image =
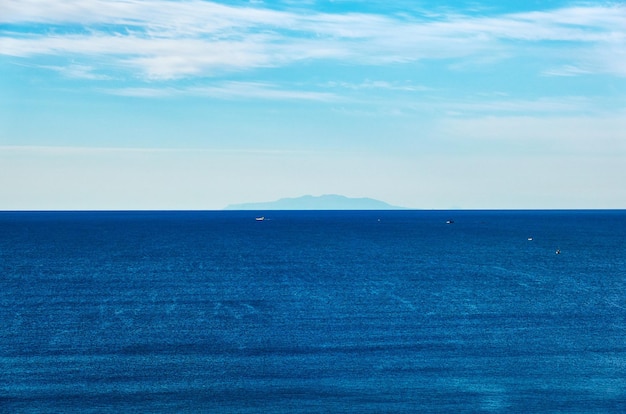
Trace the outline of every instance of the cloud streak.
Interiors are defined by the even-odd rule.
[[[488,16],[441,14],[435,19],[419,12],[401,16],[354,13],[334,14],[309,11],[275,10],[249,6],[230,6],[206,1],[126,0],[82,0],[58,1],[24,0],[19,2],[5,2],[0,7],[0,22],[6,26],[0,33],[0,54],[25,59],[52,57],[84,60],[83,66],[92,66],[90,59],[106,60],[108,67],[127,73],[128,77],[146,81],[155,81],[212,76],[261,68],[285,67],[300,62],[327,60],[363,65],[377,65],[435,59],[501,60],[527,53],[542,41],[569,43],[568,52],[552,60],[544,70],[545,75],[578,76],[588,73],[604,73],[626,77],[626,55],[621,51],[626,50],[626,6],[618,5],[571,7],[549,11]],[[77,77],[88,77],[85,71],[73,71]],[[89,71],[90,78],[97,81],[100,75]]]
[[[184,96],[194,96],[209,97],[234,100],[241,99],[285,100],[306,101],[332,102],[341,100],[341,98],[331,93],[300,90],[290,90],[279,88],[278,86],[267,83],[257,82],[222,82],[210,86],[177,88],[145,87],[113,89],[105,89],[104,92],[112,95],[149,98],[153,97]]]

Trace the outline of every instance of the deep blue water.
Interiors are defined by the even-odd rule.
[[[0,212],[0,412],[222,412],[226,413],[341,412],[626,412],[626,211],[503,211],[265,212],[266,221],[256,222],[253,212]]]

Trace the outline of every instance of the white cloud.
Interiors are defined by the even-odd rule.
[[[287,65],[306,59],[330,59],[363,64],[378,64],[426,59],[470,58],[484,62],[511,57],[544,40],[569,42],[569,52],[559,58],[567,63],[552,64],[544,73],[578,75],[591,71],[626,76],[626,54],[602,52],[607,47],[615,51],[626,49],[626,7],[620,5],[573,7],[550,11],[483,17],[456,15],[441,16],[436,20],[423,20],[422,16],[404,17],[366,14],[334,14],[305,11],[276,11],[255,6],[238,7],[197,0],[176,1],[154,0],[67,0],[61,1],[23,0],[19,2],[4,2],[0,7],[0,22],[21,25],[34,23],[56,25],[45,33],[34,31],[29,34],[2,31],[0,54],[27,58],[45,55],[72,58],[78,56],[109,59],[111,65],[151,80],[213,75],[215,72]],[[64,33],[63,25],[71,25],[73,29]],[[578,72],[566,68],[587,68]],[[583,58],[588,62],[586,66],[579,64]]]
[[[334,95],[329,93],[310,91],[286,90],[277,88],[272,85],[266,83],[244,82],[227,82],[218,86],[201,87],[188,89],[190,92],[198,95],[229,98],[245,98],[268,99],[295,100],[330,101],[335,101],[339,99]]]
[[[200,96],[227,99],[296,100],[329,102],[341,100],[339,97],[331,93],[279,88],[275,85],[259,82],[222,82],[206,86],[197,86],[181,88],[141,87],[113,89],[103,89],[102,91],[109,94],[121,96],[146,97],[189,96]]]
[[[338,82],[333,81],[326,84],[324,86],[332,88],[343,88],[353,90],[370,90],[375,89],[399,91],[412,92],[420,92],[433,90],[431,88],[409,82],[392,82],[380,80],[367,80],[360,83]]]
[[[544,116],[567,113],[572,114],[589,113],[596,103],[591,99],[584,97],[568,96],[562,96],[557,98],[546,98],[530,99],[526,100],[522,99],[505,98],[497,99],[475,99],[465,102],[459,99],[449,102],[441,102],[439,105],[449,111],[457,112],[460,114],[472,114],[483,113],[498,114],[517,113],[536,114]]]
[[[67,66],[43,66],[43,67],[54,70],[58,72],[67,77],[76,79],[99,80],[110,80],[114,77],[98,73],[97,69],[92,66],[86,65],[75,64],[71,64]]]
[[[564,66],[548,69],[543,72],[543,75],[548,76],[576,76],[588,74],[593,73],[592,69],[587,69],[579,66],[571,65],[564,65]]]

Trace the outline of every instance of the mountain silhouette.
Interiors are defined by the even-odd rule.
[[[283,198],[275,201],[237,204],[233,204],[226,207],[226,210],[381,210],[402,209],[402,207],[393,206],[385,202],[370,198],[353,198],[333,194],[317,196],[307,195],[294,198]]]

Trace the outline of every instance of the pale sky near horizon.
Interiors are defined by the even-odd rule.
[[[332,1],[68,0],[11,0],[0,3],[0,210],[65,209],[222,209],[229,204],[266,201],[304,195],[338,194],[379,199],[393,205],[423,209],[626,208],[626,3],[621,1],[378,1],[338,0]]]

